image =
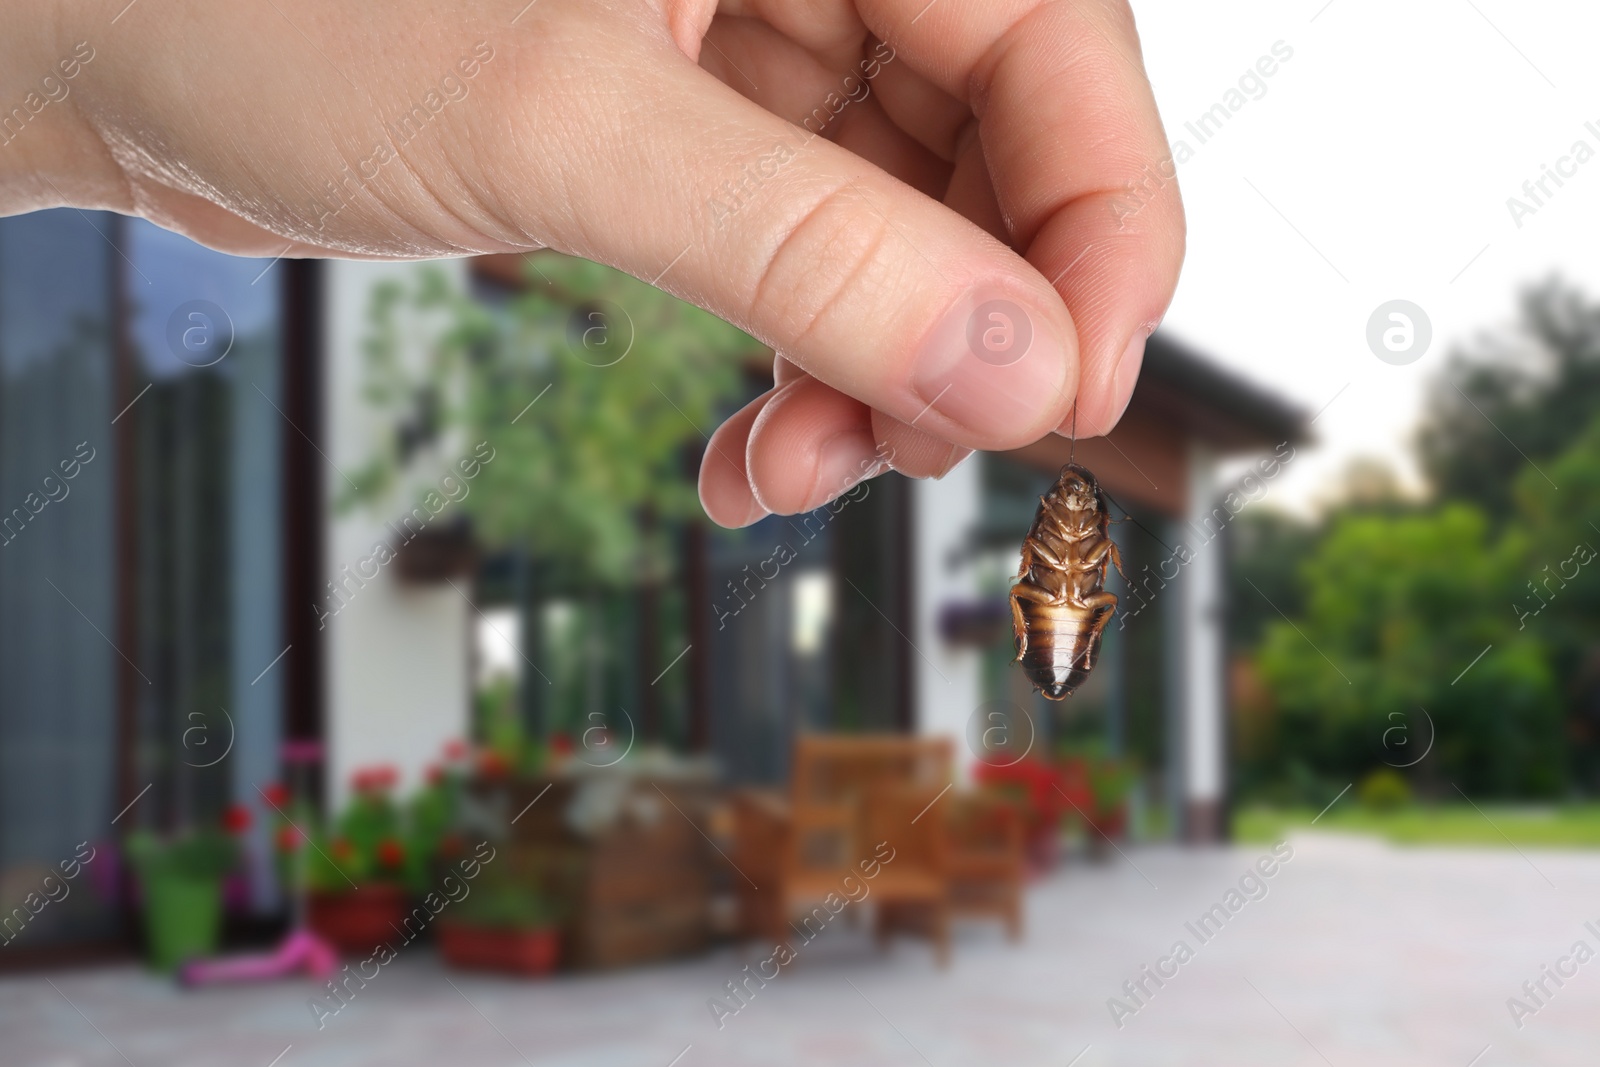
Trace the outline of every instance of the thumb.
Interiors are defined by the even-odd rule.
[[[756,336],[817,379],[909,425],[968,447],[1000,450],[1030,443],[1055,429],[1070,408],[1078,379],[1077,340],[1071,317],[1057,292],[1028,262],[967,220],[851,153],[769,113],[702,71],[664,36],[629,49],[613,40],[570,92],[580,113],[559,123],[551,153],[583,161],[577,173],[561,174],[560,210],[536,227],[557,248],[608,263],[714,312]],[[616,128],[616,100],[628,98],[627,128],[606,139],[595,131]]]

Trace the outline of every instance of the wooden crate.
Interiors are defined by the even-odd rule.
[[[694,953],[705,947],[709,934],[713,850],[700,830],[711,794],[707,786],[645,781],[633,781],[618,822],[592,837],[579,836],[568,826],[564,814],[579,785],[571,780],[515,782],[509,810],[518,812],[549,783],[551,789],[515,823],[507,865],[515,877],[537,882],[566,902],[568,959],[578,968],[616,967]]]

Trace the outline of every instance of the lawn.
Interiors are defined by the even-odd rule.
[[[1234,813],[1233,828],[1235,839],[1243,843],[1268,843],[1283,839],[1289,833],[1315,825],[1315,830],[1368,835],[1405,845],[1453,845],[1507,847],[1600,847],[1600,804],[1497,806],[1488,804],[1410,805],[1388,813],[1363,808],[1348,793],[1319,818],[1315,809],[1243,807]]]

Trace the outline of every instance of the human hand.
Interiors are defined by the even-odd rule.
[[[394,0],[377,9],[302,0],[222,5],[185,0],[104,0],[53,6],[34,0],[41,16],[0,46],[0,106],[44,85],[50,102],[0,145],[0,212],[69,204],[141,215],[218,249],[245,255],[420,257],[552,248],[611,264],[713,311],[774,347],[776,386],[716,430],[701,469],[700,494],[711,518],[731,526],[815,507],[845,490],[882,456],[909,476],[941,475],[973,449],[1015,448],[1067,426],[1073,402],[1083,436],[1107,432],[1131,396],[1146,337],[1169,304],[1184,249],[1183,215],[1128,7],[1116,0],[534,0],[475,0],[455,4]],[[43,82],[83,41],[93,53],[60,97]]]

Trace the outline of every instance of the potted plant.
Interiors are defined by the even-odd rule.
[[[184,961],[214,955],[218,946],[221,925],[224,878],[237,862],[238,852],[233,835],[249,828],[249,810],[233,805],[223,815],[222,828],[195,829],[167,839],[148,831],[135,831],[127,840],[126,853],[140,889],[148,960],[159,971],[175,971]]]
[[[354,795],[330,833],[324,834],[306,858],[308,924],[316,934],[344,951],[355,953],[369,952],[379,943],[393,936],[404,917],[410,893],[420,880],[424,859],[407,838],[401,812],[392,795],[398,774],[391,766],[360,770],[353,776]]]
[[[1056,768],[1037,756],[1027,756],[1009,763],[978,763],[973,774],[980,786],[1013,799],[1024,813],[1024,843],[1030,866],[1037,871],[1053,868],[1059,856],[1059,834],[1063,813],[1070,808],[1069,794],[1062,789],[1062,778]]]
[[[1081,782],[1086,798],[1079,803],[1079,817],[1087,833],[1087,843],[1091,855],[1097,858],[1105,856],[1110,843],[1125,834],[1129,797],[1137,778],[1136,769],[1130,761],[1108,755],[1100,748],[1090,748],[1080,752],[1067,754],[1063,760],[1065,777]]]
[[[441,919],[438,928],[439,949],[447,964],[462,969],[494,970],[526,975],[545,975],[556,969],[560,955],[560,925],[558,911],[550,897],[531,885],[494,880],[475,889]]]

